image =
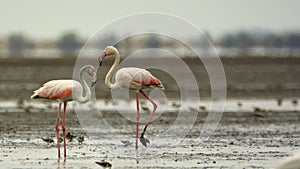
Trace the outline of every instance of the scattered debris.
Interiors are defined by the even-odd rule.
[[[251,113],[252,117],[253,116],[261,118],[266,116],[260,113],[253,113],[255,112]]]
[[[69,132],[68,132],[66,136],[67,139],[71,142],[72,142],[73,138],[77,137],[73,135]]]
[[[43,141],[49,144],[52,143],[54,143],[54,140],[51,138],[41,138]]]
[[[133,144],[129,141],[127,140],[121,140],[121,141],[125,146],[129,146]]]
[[[238,101],[238,104],[237,102],[238,107],[242,107],[242,102]]]
[[[266,112],[266,110],[255,106],[252,108],[254,108],[254,112]]]
[[[298,100],[296,99],[292,99],[292,103],[295,107],[298,103]]]
[[[150,109],[146,106],[141,106],[141,108],[145,111],[149,111]]]
[[[112,166],[112,164],[108,162],[103,161],[101,162],[94,162],[97,164],[105,168],[111,168]]]
[[[280,106],[282,105],[282,100],[283,99],[279,98],[277,100],[277,105]]]
[[[172,103],[172,107],[177,108],[181,107],[181,104],[174,102]]]
[[[199,109],[202,110],[206,110],[206,107],[204,106],[199,106]]]
[[[80,144],[82,144],[84,140],[84,136],[79,136],[78,135],[77,140],[79,143]]]

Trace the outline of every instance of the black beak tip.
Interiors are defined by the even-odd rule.
[[[102,64],[102,61],[99,61],[99,66],[103,65]]]

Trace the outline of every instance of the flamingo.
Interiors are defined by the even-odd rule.
[[[139,93],[141,93],[147,100],[151,102],[154,108],[147,120],[143,131],[140,137],[141,142],[146,148],[148,143],[150,143],[149,140],[144,138],[144,135],[149,124],[157,108],[157,104],[147,95],[146,95],[142,89],[151,88],[155,88],[159,89],[164,90],[164,87],[159,79],[155,77],[148,71],[144,69],[133,67],[129,67],[123,68],[117,71],[115,79],[115,83],[112,84],[111,81],[112,76],[118,66],[120,62],[120,55],[118,51],[115,47],[111,46],[107,46],[104,51],[100,53],[99,60],[100,67],[105,56],[115,56],[114,62],[107,74],[105,78],[105,84],[111,89],[117,89],[123,87],[130,89],[135,91],[136,101],[136,107],[137,111],[136,118],[136,148],[138,148],[138,131],[140,114],[139,107]]]
[[[85,103],[89,101],[91,97],[91,90],[87,84],[87,83],[84,77],[84,72],[90,76],[92,84],[91,83],[92,88],[96,82],[96,72],[93,66],[89,65],[86,65],[81,68],[79,73],[80,81],[80,82],[74,80],[52,80],[46,83],[41,87],[39,89],[35,90],[33,96],[32,94],[31,99],[46,99],[56,101],[59,103],[55,127],[56,131],[57,142],[58,152],[58,158],[60,158],[60,146],[59,129],[58,125],[60,116],[60,112],[62,103],[64,104],[64,110],[62,122],[63,137],[64,145],[64,156],[66,159],[66,141],[65,124],[66,112],[67,102],[70,101],[75,100],[81,103]],[[83,96],[83,92],[86,92],[85,96]],[[82,81],[83,85],[80,83]]]

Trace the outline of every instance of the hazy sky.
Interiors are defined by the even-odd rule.
[[[77,32],[83,37],[88,37],[104,25],[114,20],[127,15],[142,12],[163,12],[182,17],[189,21],[201,29],[209,31],[214,36],[218,36],[225,32],[242,29],[259,28],[275,31],[286,31],[291,30],[296,31],[300,30],[300,1],[296,0],[201,0],[153,0],[149,1],[135,0],[128,1],[122,0],[118,1],[88,0],[84,1],[64,0],[0,0],[0,18],[1,22],[0,31],[0,36],[3,37],[15,32],[22,32],[31,37],[36,38],[56,38],[64,32],[71,30]]]

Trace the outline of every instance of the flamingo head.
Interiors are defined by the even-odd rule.
[[[106,50],[103,50],[99,56],[99,65],[101,66],[103,60],[105,56],[113,55],[117,49],[115,47],[111,46],[108,46],[104,49]]]

